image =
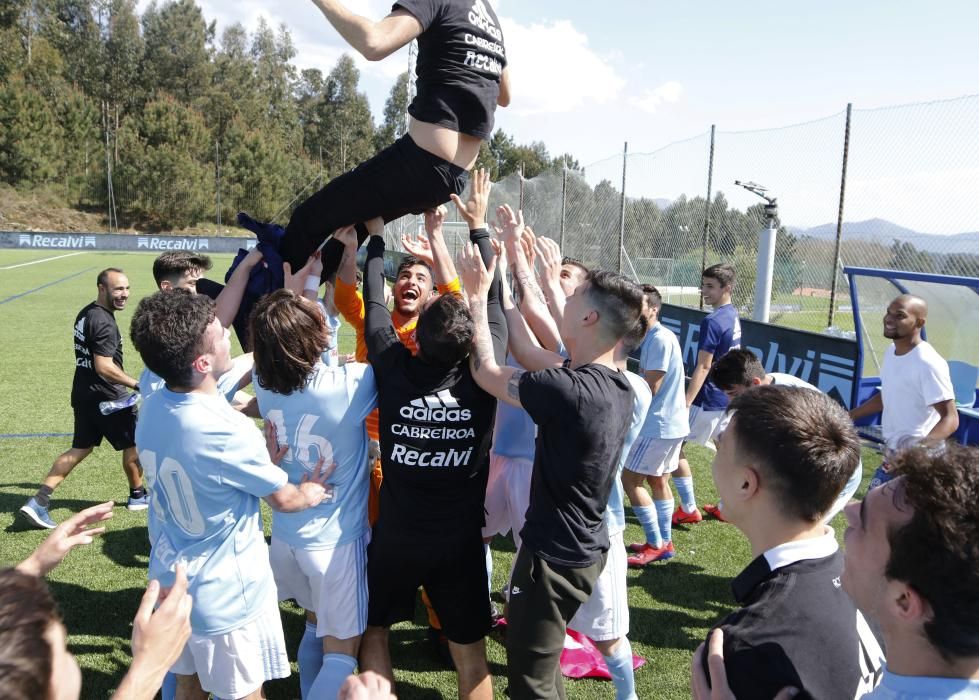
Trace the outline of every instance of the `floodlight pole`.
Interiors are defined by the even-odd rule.
[[[777,199],[766,194],[767,188],[752,182],[735,181],[736,185],[740,186],[766,200],[765,209],[766,220],[765,227],[759,234],[758,254],[752,320],[769,323],[773,281],[775,252],[777,233]]]

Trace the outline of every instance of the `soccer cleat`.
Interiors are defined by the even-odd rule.
[[[703,520],[703,516],[696,507],[692,512],[686,512],[683,508],[678,506],[672,517],[672,523],[674,526],[678,525],[699,523]]]
[[[130,511],[137,511],[146,510],[149,506],[149,500],[150,496],[149,492],[145,491],[141,497],[135,498],[131,496],[128,499],[126,508]]]
[[[662,547],[656,548],[648,544],[644,545],[642,551],[627,558],[627,562],[629,566],[639,568],[643,567],[650,563],[657,561],[665,561],[675,556],[675,551],[672,542],[666,542]]]
[[[645,543],[630,543],[627,547],[628,551],[635,553],[641,552],[649,544],[644,542]]]
[[[703,507],[704,512],[715,519],[722,522],[728,522],[723,515],[720,505],[706,504]]]
[[[43,529],[53,529],[58,525],[49,517],[48,509],[38,504],[33,496],[19,511],[32,526]]]

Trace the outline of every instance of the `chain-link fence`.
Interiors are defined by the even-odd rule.
[[[778,202],[779,220],[771,308],[772,323],[819,332],[831,325],[843,331],[853,331],[852,307],[842,269],[846,265],[979,277],[979,210],[973,203],[979,188],[979,142],[969,128],[979,123],[979,95],[947,101],[870,110],[846,110],[822,119],[777,129],[745,132],[715,131],[647,153],[624,153],[587,165],[580,171],[550,171],[526,181],[515,174],[494,185],[492,202],[522,206],[526,221],[538,233],[559,241],[565,254],[591,266],[615,269],[660,287],[669,302],[698,307],[700,272],[706,265],[729,261],[737,271],[735,302],[746,317],[753,312],[759,234],[765,223],[764,200],[734,184],[736,180],[763,184]]]

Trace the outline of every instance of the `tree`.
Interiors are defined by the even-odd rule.
[[[29,86],[21,79],[13,79],[0,88],[0,179],[12,184],[28,183],[33,184],[47,182],[57,177],[60,171],[58,159],[62,140],[62,131],[48,100],[37,90]]]
[[[936,271],[936,266],[930,254],[925,251],[918,251],[913,244],[895,239],[891,247],[891,259],[889,267],[892,269],[916,272],[925,272],[932,273]]]
[[[254,92],[265,104],[264,121],[280,135],[290,140],[294,139],[298,148],[301,142],[301,133],[297,126],[298,116],[292,90],[296,80],[296,69],[290,62],[297,54],[289,33],[285,26],[281,24],[277,35],[266,23],[264,19],[260,17],[258,27],[252,39],[251,54],[254,65]]]
[[[374,127],[368,101],[364,93],[358,92],[359,72],[349,55],[343,54],[327,77],[323,87],[323,96],[315,111],[315,117],[319,125],[318,142],[311,145],[322,150],[325,161],[325,168],[332,178],[374,155]]]
[[[142,18],[146,51],[143,56],[141,81],[148,94],[166,92],[189,104],[205,96],[211,83],[212,66],[208,47],[214,36],[215,26],[213,21],[209,26],[193,0],[170,0],[158,9],[154,2],[145,10]]]
[[[391,89],[385,104],[382,124],[375,133],[375,149],[379,151],[395,142],[395,140],[405,133],[405,121],[408,104],[408,93],[409,77],[406,71],[399,75]]]

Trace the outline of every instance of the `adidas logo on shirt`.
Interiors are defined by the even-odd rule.
[[[83,342],[85,341],[85,337],[84,333],[85,327],[85,318],[79,319],[74,328],[74,334],[75,338]]]
[[[434,395],[426,396],[422,398],[411,400],[409,404],[400,409],[400,416],[405,419],[423,422],[458,422],[471,420],[472,415],[470,410],[460,408],[458,401],[448,390],[443,390]]]
[[[484,0],[475,0],[468,16],[470,23],[482,30],[498,41],[502,41],[502,33],[496,26],[491,14],[486,7]]]

